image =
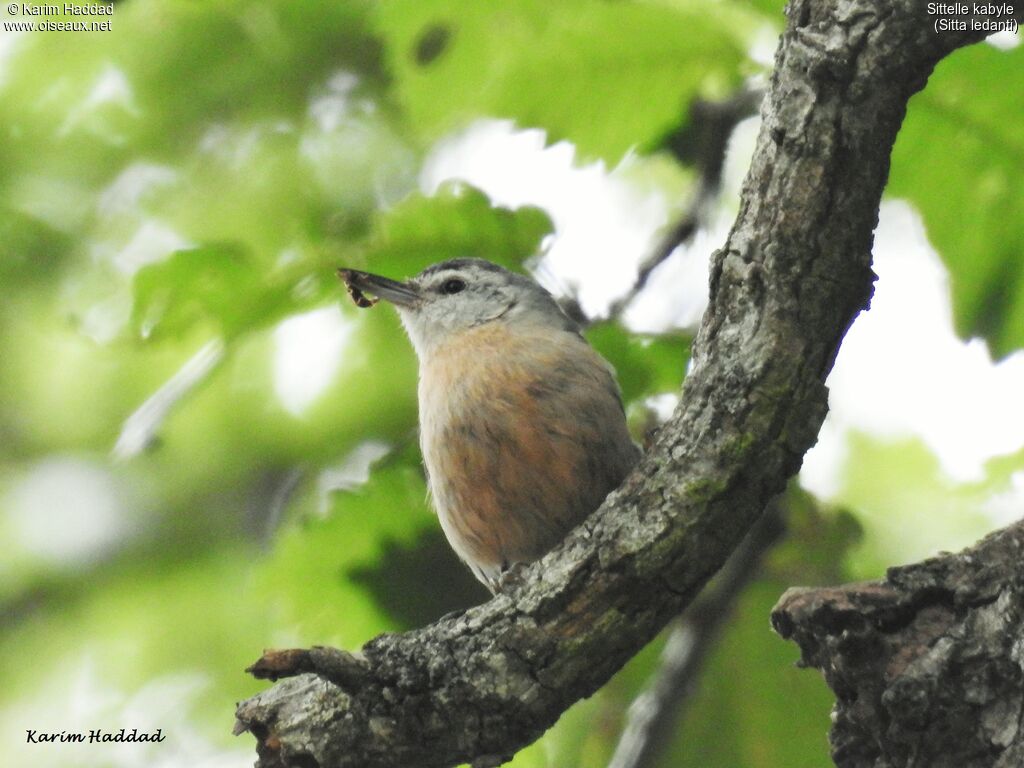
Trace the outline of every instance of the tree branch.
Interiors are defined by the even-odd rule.
[[[934,558],[915,565],[890,569],[885,581],[821,589],[791,589],[785,593],[772,613],[773,625],[782,637],[795,640],[802,650],[802,665],[820,668],[837,698],[830,735],[835,763],[842,768],[874,768],[880,766],[928,766],[932,768],[1011,768],[1024,764],[1024,530],[1023,521],[993,534],[962,553]]]
[[[521,580],[486,604],[413,632],[376,637],[342,666],[359,665],[358,684],[337,685],[310,673],[288,679],[238,706],[237,717],[258,739],[259,766],[415,766],[496,765],[540,736],[574,702],[593,693],[691,601],[790,477],[815,439],[828,405],[824,383],[846,328],[867,302],[871,290],[870,249],[891,148],[911,94],[922,87],[935,63],[957,47],[980,39],[981,33],[936,34],[920,0],[791,0],[771,86],[762,108],[763,124],[736,223],[724,248],[713,257],[710,297],[681,404],[635,471],[558,549],[524,571]]]
[[[752,528],[709,589],[673,625],[656,671],[648,688],[636,698],[629,709],[627,723],[607,768],[647,768],[658,764],[694,687],[704,663],[742,591],[754,580],[761,568],[765,554],[784,534],[783,508],[786,504],[777,497]]]

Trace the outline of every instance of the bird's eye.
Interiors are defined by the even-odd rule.
[[[466,284],[462,279],[456,278],[450,278],[443,283],[440,287],[441,294],[450,295],[458,293],[465,289]]]

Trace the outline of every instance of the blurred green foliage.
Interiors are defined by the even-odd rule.
[[[1024,241],[1024,128],[1019,116],[1024,113],[1024,46],[1003,52],[985,44],[963,50],[938,65],[928,87],[913,99],[893,154],[889,194],[908,198],[922,214],[929,237],[950,270],[956,328],[963,338],[984,337],[996,357],[1003,357],[1024,346],[1024,261],[1021,257],[1021,245]]]
[[[781,2],[736,0],[436,2],[130,0],[116,6],[111,33],[0,33],[0,504],[3,691],[0,728],[17,764],[125,766],[124,756],[25,748],[20,731],[132,727],[147,712],[171,739],[160,754],[139,752],[136,764],[194,765],[219,754],[244,765],[252,747],[229,739],[233,703],[263,688],[240,672],[265,647],[331,642],[355,648],[378,632],[410,628],[487,597],[449,551],[427,506],[415,435],[415,361],[394,314],[383,307],[362,313],[348,302],[333,273],[340,264],[404,276],[443,258],[474,253],[519,269],[555,230],[547,210],[504,208],[468,184],[451,181],[429,196],[419,189],[419,169],[435,141],[481,117],[506,118],[574,144],[580,158],[614,163],[633,150],[657,155],[633,174],[638,185],[659,186],[672,159],[657,154],[660,138],[685,124],[693,98],[725,96],[759,68],[747,54],[756,36],[781,24]],[[1020,128],[1021,54],[978,48],[941,65],[934,86],[915,100],[894,163],[892,192],[913,199],[951,268],[960,329],[985,335],[1001,354],[1021,345],[1024,279],[1011,249],[1021,241]],[[857,528],[850,517],[804,500],[791,511],[791,536],[737,607],[664,766],[811,766],[825,763],[828,693],[817,677],[790,668],[796,652],[767,631],[767,611],[785,585],[848,579],[845,553]],[[980,486],[950,488],[918,445],[883,446],[858,441],[841,499],[866,526],[852,563],[857,575],[877,575],[883,564],[978,532],[977,504],[1006,485],[1023,460],[1009,458]],[[614,749],[626,709],[657,664],[657,640],[594,697],[573,707],[549,734],[515,758],[517,768],[603,765]],[[678,391],[690,356],[689,328],[638,337],[613,320],[590,327],[587,337],[616,367],[631,415],[655,396]],[[306,352],[326,378],[299,407],[282,395],[283,354],[319,333],[344,340]],[[150,450],[116,462],[109,454],[133,413],[149,410]],[[912,517],[941,506],[950,512],[916,551],[900,547]],[[168,388],[211,342],[220,350],[206,370],[173,395]]]
[[[915,562],[941,551],[957,551],[973,544],[992,518],[984,512],[986,503],[1011,490],[1014,475],[1024,467],[1024,450],[991,460],[986,463],[984,477],[972,482],[955,481],[943,471],[938,460],[919,439],[882,441],[854,432],[849,439],[849,467],[836,497],[856,511],[864,532],[863,545],[852,552],[848,563],[856,578],[876,578],[889,566]]]
[[[569,138],[584,156],[598,156],[614,162],[632,147],[649,143],[680,123],[686,113],[682,108],[698,95],[724,95],[738,84],[744,56],[743,45],[753,24],[740,3],[709,3],[698,0],[678,0],[666,6],[656,3],[597,3],[585,0],[545,3],[540,0],[510,0],[499,9],[470,0],[407,0],[382,4],[379,19],[388,65],[396,77],[395,94],[418,134],[429,141],[481,114],[508,116],[525,125],[543,125],[552,141]],[[617,119],[608,120],[607,105],[614,103]]]

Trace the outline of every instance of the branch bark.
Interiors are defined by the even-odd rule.
[[[890,569],[885,581],[822,589],[790,589],[772,612],[773,627],[784,637],[795,640],[802,650],[802,665],[820,668],[837,698],[830,737],[835,763],[842,768],[881,768],[889,766],[927,766],[931,768],[1015,768],[1024,762],[1024,524],[1019,523],[994,534],[962,553],[934,558],[915,565]]]
[[[911,94],[922,87],[936,62],[955,48],[981,39],[981,32],[935,34],[921,0],[791,0],[769,93],[762,106],[762,128],[736,222],[723,249],[713,258],[709,300],[681,403],[633,474],[565,542],[488,603],[414,632],[380,636],[364,646],[361,654],[321,653],[328,663],[296,668],[317,671],[289,679],[238,705],[237,718],[257,737],[258,766],[415,766],[496,765],[540,736],[574,702],[593,693],[691,601],[798,467],[828,409],[824,382],[846,329],[871,293],[870,249],[891,148]]]
[[[757,522],[709,588],[672,626],[658,666],[647,689],[634,700],[628,711],[628,720],[607,768],[653,768],[660,760],[685,709],[706,660],[742,591],[754,580],[761,568],[765,555],[783,535],[785,527],[783,520],[784,501],[776,498]]]

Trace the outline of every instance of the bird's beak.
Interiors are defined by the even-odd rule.
[[[363,306],[360,300],[361,294],[365,292],[403,308],[413,308],[419,304],[421,297],[418,289],[406,283],[399,282],[382,276],[357,270],[341,268],[337,272],[338,276],[345,282],[357,303]]]

